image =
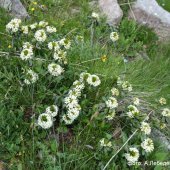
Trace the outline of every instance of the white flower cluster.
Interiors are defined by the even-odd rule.
[[[134,105],[139,106],[140,102],[139,98],[135,97],[134,99],[133,97],[133,101]]]
[[[38,25],[38,26],[43,28],[47,26],[48,26],[48,22],[44,21],[40,21]]]
[[[26,75],[26,80],[25,78],[24,83],[30,85],[28,84],[32,84],[35,83],[38,79],[38,74],[31,70],[27,70]]]
[[[30,49],[23,49],[21,52],[20,57],[22,60],[26,60],[34,58],[33,57],[33,51]]]
[[[110,39],[114,42],[118,40],[119,38],[119,34],[116,32],[111,32],[110,37]]]
[[[51,51],[52,50],[56,51],[60,49],[59,43],[57,41],[53,41],[48,43],[48,47]]]
[[[41,113],[43,114],[39,115],[38,120],[38,125],[42,127],[44,129],[49,129],[51,126],[52,128],[53,122],[52,118],[49,114],[45,113]]]
[[[122,86],[123,90],[131,92],[132,90],[132,85],[127,81],[126,81],[122,83]]]
[[[118,105],[117,99],[113,97],[109,97],[109,98],[106,102],[106,106],[110,109],[115,109]]]
[[[112,143],[109,141],[108,141],[104,138],[102,138],[99,142],[101,147],[112,147]]]
[[[52,49],[54,53],[53,56],[54,60],[58,60],[60,63],[67,64],[67,59],[66,57],[67,53],[68,52],[64,51],[70,49],[71,45],[71,41],[65,38],[62,39],[58,41],[53,41],[48,43],[48,47],[51,51]]]
[[[101,82],[98,76],[96,75],[89,75],[87,79],[87,83],[92,86],[96,87],[100,85],[101,83]]]
[[[113,96],[119,96],[119,90],[116,88],[112,88],[111,91]]]
[[[29,26],[31,29],[32,30],[36,29],[38,25],[38,23],[33,23],[35,24],[32,24]]]
[[[113,118],[114,118],[116,114],[115,110],[111,111],[106,117],[107,120],[113,120]]]
[[[151,132],[151,128],[149,124],[150,123],[144,122],[142,122],[141,125],[140,130],[141,128],[141,131],[145,133],[147,135],[149,135]]]
[[[141,143],[141,147],[147,152],[152,152],[154,149],[154,145],[152,139],[148,138],[146,139]]]
[[[55,60],[57,60],[61,63],[67,64],[67,60],[66,56],[67,52],[63,50],[59,50],[56,52],[54,52],[54,56],[53,56]]]
[[[117,85],[123,87],[121,88],[125,91],[131,92],[132,90],[132,85],[127,81],[122,81],[120,77],[118,77],[117,81]]]
[[[28,34],[29,33],[29,29],[28,26],[23,26],[22,25],[21,30],[23,33],[24,34]]]
[[[159,99],[159,103],[162,105],[165,105],[166,103],[166,99],[162,97]]]
[[[21,22],[21,20],[16,18],[14,19],[13,19],[6,25],[6,29],[8,32],[15,33],[18,31],[19,31],[20,26]]]
[[[12,21],[7,24],[6,28],[7,30],[12,32],[16,32],[20,30],[20,33],[27,34],[29,34],[29,29],[31,30],[35,30],[33,33],[35,40],[42,43],[46,41],[48,37],[47,34],[48,33],[54,33],[56,32],[56,28],[48,25],[48,22],[42,21],[38,22],[40,23],[36,23],[26,26],[20,26],[21,24],[21,20],[19,19],[13,19]],[[48,43],[48,47],[49,49],[54,51],[54,60],[58,60],[61,64],[67,64],[67,60],[66,56],[67,52],[64,50],[68,50],[71,46],[71,42],[69,39],[63,38],[61,40],[57,41],[52,41]],[[23,45],[22,50],[20,54],[20,58],[23,60],[27,60],[32,59],[34,55],[33,48],[34,47],[35,48],[39,45],[35,44],[33,45],[28,42],[24,42]],[[59,76],[60,75],[64,72],[64,67],[63,69],[60,65],[53,62],[52,63],[48,65],[48,71],[51,75],[55,76]],[[25,83],[29,84],[34,82],[37,78],[39,76],[32,73],[34,72],[30,72],[30,70],[27,72],[33,77],[30,82],[29,79],[25,79]]]
[[[34,36],[37,41],[40,42],[44,42],[47,38],[47,36],[45,30],[41,29],[36,31]]]
[[[97,20],[98,22],[99,20],[99,14],[94,12],[92,12],[92,15],[91,15],[93,19]]]
[[[54,76],[58,76],[62,74],[64,71],[64,69],[58,64],[52,63],[48,65],[48,70],[50,74]]]
[[[50,33],[55,33],[57,31],[55,27],[51,26],[47,26],[46,29],[47,32]]]
[[[166,108],[164,108],[162,112],[162,116],[166,117],[170,117],[170,109]]]
[[[115,97],[115,96],[119,96],[119,90],[117,88],[113,87],[111,90],[112,97],[111,95],[105,103],[108,108],[109,108],[109,112],[107,116],[106,115],[106,119],[110,120],[114,120],[112,119],[114,118],[116,114],[115,109],[116,108],[118,107],[118,102],[116,98]]]
[[[75,119],[79,116],[81,110],[81,106],[79,104],[79,98],[81,95],[82,90],[85,88],[85,83],[87,82],[89,84],[94,86],[95,87],[101,83],[98,82],[101,82],[98,76],[89,74],[90,73],[84,73],[84,72],[80,74],[80,79],[73,82],[72,88],[69,90],[68,95],[64,100],[67,110],[67,114],[64,114],[62,118],[65,123],[68,124],[72,124]],[[89,77],[91,77],[91,80],[94,76],[96,78],[94,82],[93,80],[92,83],[88,81]],[[97,80],[97,84],[96,82]]]
[[[52,127],[54,121],[54,117],[57,116],[59,110],[58,107],[59,106],[53,105],[51,106],[50,106],[46,108],[46,112],[39,115],[38,120],[38,125],[42,127],[44,129],[50,129],[48,128]]]
[[[84,88],[85,87],[84,83],[78,80],[77,80],[73,83],[73,87],[70,91],[69,89],[68,95],[69,96],[65,97],[64,102],[66,106],[67,110],[67,114],[63,115],[63,121],[67,124],[71,124],[79,115],[81,108],[82,107],[78,104],[79,102],[78,98],[81,96],[81,92]]]
[[[23,45],[23,49],[28,49],[33,50],[33,45],[32,45],[28,42],[24,42]]]
[[[61,46],[62,46],[66,49],[70,49],[71,45],[71,41],[68,39],[64,38],[60,40],[59,43]]]
[[[23,50],[21,52],[20,57],[23,61],[24,60],[32,59],[34,54],[33,53],[33,47],[29,42],[25,42],[24,44],[23,42]]]
[[[128,117],[133,118],[138,115],[139,115],[139,111],[136,106],[132,105],[129,105],[128,108],[128,112],[126,113]]]
[[[125,154],[125,157],[129,163],[134,163],[138,161],[139,157],[139,153],[138,149],[133,147],[134,148],[129,148],[129,152]]]
[[[100,78],[96,75],[93,74],[93,75],[89,73],[84,72],[80,74],[80,81],[83,82],[83,81],[87,83],[92,86],[96,87],[100,85],[101,83],[101,82]]]

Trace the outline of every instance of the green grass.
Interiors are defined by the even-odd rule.
[[[37,2],[46,4],[47,9],[44,11],[38,9],[31,17],[31,19],[25,22],[29,23],[41,20],[46,20],[51,24],[55,25],[60,34],[65,35],[70,32],[69,37],[73,40],[75,35],[80,35],[84,36],[85,40],[84,44],[74,44],[68,55],[71,69],[75,72],[79,72],[86,70],[92,73],[97,73],[102,79],[102,84],[98,91],[99,95],[95,100],[96,91],[92,91],[89,95],[90,101],[96,100],[98,102],[105,93],[108,92],[115,82],[117,76],[122,75],[134,86],[134,96],[138,96],[148,102],[149,107],[158,109],[157,101],[162,96],[167,99],[167,105],[170,105],[170,71],[169,67],[170,63],[170,48],[169,44],[155,43],[157,38],[151,30],[140,26],[133,22],[130,22],[125,19],[121,23],[119,28],[113,28],[106,25],[103,19],[100,24],[95,26],[93,36],[91,30],[91,22],[89,18],[92,11],[88,5],[88,1],[76,0],[65,0],[59,1],[50,0]],[[19,169],[29,170],[36,169],[58,170],[87,169],[92,170],[103,166],[109,160],[112,155],[108,155],[100,152],[95,146],[101,138],[113,132],[114,128],[103,122],[101,118],[93,122],[86,126],[90,121],[86,118],[74,127],[61,129],[56,128],[57,138],[60,134],[60,140],[65,140],[56,144],[54,134],[47,131],[34,131],[28,120],[23,120],[23,109],[30,104],[31,95],[29,87],[25,89],[21,96],[19,85],[11,89],[11,85],[17,84],[16,79],[12,74],[18,75],[18,60],[14,61],[3,59],[1,57],[0,61],[3,65],[0,70],[3,75],[1,74],[0,98],[2,101],[0,104],[1,123],[0,132],[1,149],[0,154],[0,160],[3,160],[12,170]],[[4,29],[10,18],[3,10],[1,10],[0,25],[0,51],[8,51],[8,46],[11,42],[6,37]],[[119,45],[115,46],[108,42],[111,30],[118,30],[120,34],[120,40]],[[36,96],[35,100],[38,104],[40,98],[44,98],[41,105],[48,101],[45,98],[53,96],[53,90],[48,96]],[[44,82],[36,86],[39,90],[39,94],[46,94],[45,88],[41,88]],[[113,166],[115,161],[117,165],[117,169],[121,169],[119,160],[116,157],[110,166],[110,170]],[[109,58],[103,63],[100,58],[105,54]],[[42,151],[43,155],[41,159],[34,154]],[[28,1],[23,0],[28,10],[30,9]],[[49,156],[56,155],[56,164],[54,165],[54,160]],[[94,110],[90,108],[87,116],[93,114]],[[78,13],[73,13],[72,8],[79,9]],[[67,134],[69,128],[72,132],[71,137]],[[161,152],[166,152],[159,144]],[[124,64],[124,58],[130,60]],[[116,145],[121,141],[115,140]],[[154,152],[152,158],[157,157]],[[148,55],[146,58],[142,51]],[[74,77],[70,77],[71,81]],[[5,94],[7,98],[4,99]]]
[[[170,4],[169,0],[157,0],[157,1],[159,4],[160,5],[166,10],[170,12]]]

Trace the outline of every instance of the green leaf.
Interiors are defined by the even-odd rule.
[[[167,153],[161,152],[159,152],[155,154],[156,159],[160,161],[166,160],[167,156]]]
[[[51,150],[54,152],[58,151],[57,150],[58,145],[56,141],[52,141],[51,144]]]

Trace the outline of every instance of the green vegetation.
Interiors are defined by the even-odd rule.
[[[160,5],[166,10],[170,12],[170,4],[169,0],[157,0],[157,1],[159,4]]]
[[[130,21],[125,17],[117,28],[111,27],[106,24],[104,18],[101,18],[99,22],[94,22],[91,17],[93,10],[89,7],[88,0],[59,0],[61,1],[49,0],[45,1],[41,0],[37,1],[38,5],[31,3],[27,0],[22,0],[30,14],[31,18],[25,21],[26,25],[43,20],[48,21],[50,25],[54,25],[57,29],[57,38],[62,37],[66,35],[72,42],[72,47],[68,52],[68,64],[65,75],[59,79],[51,77],[46,77],[47,73],[43,70],[48,64],[40,61],[26,64],[39,65],[34,69],[40,73],[40,81],[34,86],[25,86],[21,87],[22,75],[23,72],[21,68],[27,68],[24,62],[17,58],[13,58],[15,54],[10,53],[12,49],[9,46],[13,40],[5,30],[5,26],[11,19],[4,10],[0,9],[0,62],[1,66],[0,71],[0,118],[1,122],[0,131],[0,161],[4,161],[4,166],[12,170],[86,170],[103,169],[106,164],[109,160],[134,131],[136,126],[140,126],[138,119],[133,122],[117,116],[110,122],[105,120],[105,110],[98,114],[98,104],[108,96],[112,87],[115,86],[118,75],[131,83],[133,87],[133,91],[130,96],[125,94],[125,99],[123,103],[128,104],[133,97],[139,97],[143,104],[140,109],[146,114],[154,110],[152,117],[153,120],[152,125],[157,124],[157,126],[166,121],[167,126],[163,131],[168,137],[169,119],[161,119],[161,107],[158,101],[161,97],[166,98],[167,103],[166,107],[170,105],[170,71],[169,67],[170,63],[170,48],[169,43],[164,44],[157,41],[158,39],[153,31],[145,27],[137,25],[134,21]],[[98,75],[102,82],[100,87],[95,89],[89,88],[85,89],[81,103],[83,113],[73,125],[66,126],[58,122],[58,117],[52,130],[44,130],[34,125],[35,121],[34,113],[42,113],[47,106],[55,100],[62,110],[62,98],[67,92],[73,83],[83,71]],[[164,161],[169,160],[169,156],[168,152],[164,146],[156,141],[155,146],[156,149],[150,154],[141,153],[140,161],[149,160],[159,160]],[[133,166],[129,167],[124,156],[124,152],[122,149],[120,152],[109,165],[108,169],[114,170],[123,169],[134,169],[141,170],[142,166]],[[139,147],[142,134],[139,132],[125,147],[125,152],[132,145]],[[109,148],[101,149],[98,142],[103,138],[111,142],[115,146],[113,149]],[[119,32],[119,40],[113,44],[110,40],[110,34],[113,30]],[[83,43],[78,42],[74,39],[77,35],[85,37]],[[18,39],[16,42],[16,51],[20,51],[21,43]],[[40,57],[49,57],[44,49],[39,54]],[[4,57],[4,52],[8,52],[12,55],[8,57]],[[156,169],[161,169],[157,167],[150,166],[145,168]],[[120,108],[118,114],[122,113],[124,108]]]

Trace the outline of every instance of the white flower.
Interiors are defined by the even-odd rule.
[[[44,42],[45,41],[47,37],[45,32],[42,28],[41,30],[38,30],[36,31],[34,36],[37,41],[40,42]]]
[[[51,116],[50,115],[46,113],[41,113],[43,114],[39,115],[38,120],[38,125],[42,127],[44,129],[48,129],[53,125],[53,121]]]
[[[77,80],[73,82],[73,88],[76,90],[80,90],[80,91],[84,89],[85,87],[84,83],[80,82],[82,81]]]
[[[106,118],[106,119],[111,120],[113,120],[114,116],[115,118],[116,113],[117,112],[113,111],[107,115]]]
[[[78,106],[78,103],[77,96],[71,95],[69,96],[64,98],[64,101],[67,107],[70,108],[74,108],[77,104]]]
[[[93,11],[91,16],[93,16],[91,17],[97,20],[98,22],[99,18],[99,14],[94,12]]]
[[[64,70],[60,65],[53,63],[52,63],[48,65],[48,69],[49,73],[50,73],[54,76],[58,76],[62,74],[64,71]]]
[[[118,40],[119,38],[119,34],[116,32],[112,32],[110,35],[110,39],[114,42]]]
[[[36,23],[30,25],[31,30],[35,29],[36,28],[38,24]]]
[[[47,25],[46,30],[48,33],[52,33],[56,32],[56,28],[52,26],[48,26]]]
[[[50,106],[46,108],[46,113],[52,116],[53,117],[57,116],[59,108],[58,110],[58,106],[54,105]]]
[[[69,109],[67,113],[67,115],[71,120],[75,120],[79,115],[79,110],[74,108],[73,109]]]
[[[141,143],[141,147],[147,152],[152,152],[154,149],[154,145],[152,139],[148,138],[146,139]]]
[[[21,29],[23,33],[24,34],[28,34],[28,26],[22,26]]]
[[[162,115],[165,117],[170,117],[170,109],[166,108],[164,108],[162,112]]]
[[[111,109],[113,109],[117,107],[118,105],[118,103],[116,99],[117,98],[111,97],[110,96],[109,100],[106,101],[106,106]]]
[[[141,128],[141,131],[145,133],[147,135],[149,135],[151,132],[151,128],[149,124],[145,122],[142,122],[141,125],[140,130]]]
[[[129,116],[127,117],[134,118],[135,115],[136,117],[139,113],[139,110],[134,106],[133,105],[129,105],[128,108],[128,112],[126,114]]]
[[[30,85],[28,84],[35,83],[38,79],[38,74],[31,70],[28,70],[26,73],[26,80],[25,78],[24,83]]]
[[[69,94],[68,92],[69,96],[73,96],[80,97],[81,95],[81,90],[74,88],[71,90],[69,90]]]
[[[140,103],[140,102],[139,98],[135,98],[137,97],[133,98],[133,101],[134,105],[138,106]]]
[[[159,99],[159,103],[162,105],[165,105],[166,103],[166,99],[162,97]]]
[[[48,22],[42,21],[39,22],[39,27],[46,27],[48,24]]]
[[[91,74],[84,72],[83,71],[80,75],[80,80],[81,82],[86,81],[88,81],[86,80],[90,77],[88,76],[91,76]]]
[[[50,50],[54,49],[54,51],[61,49],[60,48],[59,43],[55,41],[51,42],[48,43],[48,47]]]
[[[139,157],[139,152],[137,148],[129,148],[129,152],[125,154],[125,157],[129,163],[133,163],[138,161]]]
[[[59,62],[64,62],[62,63],[67,64],[67,57],[66,59],[67,52],[66,52],[62,50],[57,51],[59,52],[55,52],[53,57],[55,60],[59,60]]]
[[[23,49],[26,49],[33,50],[33,45],[32,45],[28,42],[24,42],[23,45]]]
[[[67,50],[68,49],[71,47],[71,41],[68,39],[64,38],[59,41],[60,45],[64,46]]]
[[[91,85],[95,87],[99,86],[101,83],[101,81],[97,75],[90,75],[89,77],[88,75],[87,82],[90,86]]]
[[[101,147],[112,147],[112,143],[108,141],[104,138],[102,138],[99,142]]]
[[[123,90],[128,91],[130,91],[128,92],[132,91],[132,85],[127,81],[126,81],[122,83],[122,86]]]
[[[119,90],[115,88],[112,88],[111,91],[113,96],[119,96]]]
[[[66,123],[64,124],[68,125],[72,124],[74,120],[70,119],[65,113],[62,117],[62,120]]]
[[[14,19],[13,19],[6,25],[6,29],[9,33],[10,32],[14,33],[18,31],[21,23],[21,20],[16,18]]]
[[[32,49],[23,49],[21,52],[20,57],[22,60],[26,60],[34,58],[33,57],[33,53]]]

